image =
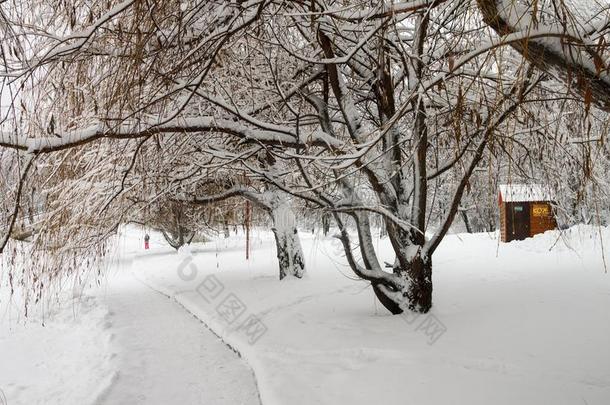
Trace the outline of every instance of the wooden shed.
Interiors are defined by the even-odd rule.
[[[509,242],[513,240],[520,240],[557,228],[557,224],[552,205],[553,198],[549,189],[539,185],[513,184],[508,184],[499,186],[499,198],[501,233],[501,240],[504,242]]]

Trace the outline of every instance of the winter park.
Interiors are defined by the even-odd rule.
[[[0,405],[224,404],[283,405],[337,404],[610,405],[610,55],[610,0],[0,0]]]

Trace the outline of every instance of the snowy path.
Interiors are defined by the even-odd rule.
[[[108,319],[110,331],[114,334],[113,345],[117,349],[116,359],[117,371],[110,386],[99,400],[97,404],[145,404],[149,405],[174,403],[191,405],[252,404],[258,404],[259,400],[253,374],[247,364],[225,345],[199,321],[179,305],[156,292],[140,281],[128,270],[110,280],[107,291],[98,297],[100,303],[108,307],[109,313]]]

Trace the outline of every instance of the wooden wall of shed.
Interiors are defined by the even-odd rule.
[[[536,202],[530,202],[530,237],[550,230],[556,229],[557,225],[555,217],[550,202],[538,201]],[[547,207],[549,214],[544,216],[535,216],[534,211],[537,206],[543,206]]]
[[[507,228],[506,207],[507,207],[506,203],[502,202],[500,205],[500,225],[501,241],[503,242],[507,242],[508,232],[507,233]]]
[[[557,229],[557,222],[550,202],[542,201],[534,201],[536,202],[518,203],[529,206],[529,215],[530,217],[529,232],[530,237],[550,230]],[[500,205],[500,237],[502,242],[509,242],[513,240],[509,234],[509,229],[512,229],[514,225],[508,221],[513,221],[508,217],[509,211],[514,204],[503,202]],[[542,205],[548,208],[549,215],[541,216],[536,216],[534,213],[535,208]]]

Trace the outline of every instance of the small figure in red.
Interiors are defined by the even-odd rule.
[[[144,239],[144,246],[145,250],[148,250],[149,248],[149,244],[150,236],[147,234],[145,234]]]

